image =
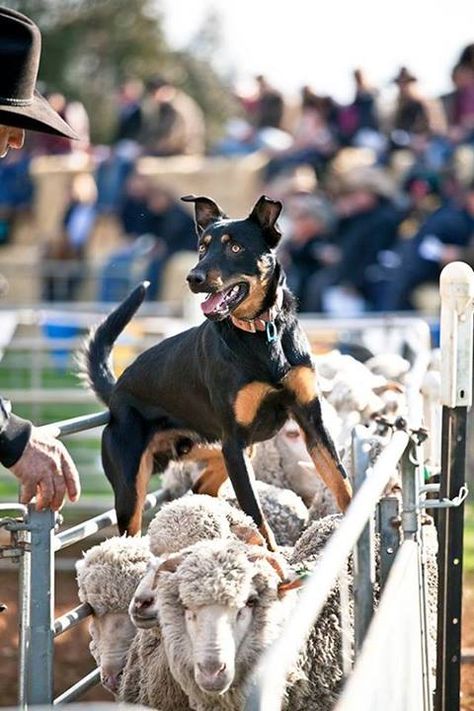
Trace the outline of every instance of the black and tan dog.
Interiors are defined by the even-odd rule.
[[[134,534],[140,529],[143,501],[151,472],[187,451],[197,443],[221,442],[224,461],[241,508],[256,522],[271,548],[275,545],[271,532],[265,523],[253,483],[253,475],[246,450],[250,444],[272,437],[291,414],[300,424],[317,471],[333,493],[341,509],[345,510],[351,499],[351,488],[334,446],[323,424],[314,368],[306,339],[297,321],[294,298],[286,287],[283,272],[274,252],[281,237],[276,222],[282,207],[281,203],[261,196],[247,218],[238,220],[228,219],[214,201],[206,197],[187,196],[182,200],[195,202],[195,218],[198,237],[199,261],[187,277],[191,291],[208,294],[201,307],[207,319],[202,325],[165,340],[140,355],[116,381],[108,362],[113,343],[143,301],[146,285],[140,286],[102,323],[91,337],[85,352],[87,376],[94,391],[109,406],[111,418],[103,434],[102,453],[105,472],[113,487],[120,532]]]

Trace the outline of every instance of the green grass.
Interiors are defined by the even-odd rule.
[[[465,575],[474,578],[474,503],[470,503],[465,506],[464,529],[464,538],[463,561],[463,567]]]
[[[76,464],[80,473],[84,499],[97,496],[101,497],[106,496],[111,498],[111,489],[103,473],[100,462],[100,439],[92,431],[89,439],[79,439],[73,435],[68,437],[64,441]],[[56,404],[13,404],[14,412],[20,416],[32,420],[37,426],[100,411],[104,408],[94,402],[77,404],[64,403]],[[6,353],[0,365],[0,393],[8,393],[9,389],[29,389],[32,385],[31,380],[30,359],[32,354],[10,352]],[[42,358],[42,365],[40,387],[47,388],[82,388],[81,384],[75,374],[72,359],[66,369],[53,366],[54,362],[47,356],[35,355]],[[12,475],[0,466],[0,502],[17,501],[17,481]]]

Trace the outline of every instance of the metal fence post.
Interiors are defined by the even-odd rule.
[[[356,651],[360,650],[363,643],[373,615],[373,594],[375,578],[374,551],[374,517],[372,516],[365,526],[357,542],[354,552],[354,580],[353,584],[354,596],[354,642]],[[366,427],[356,426],[353,431],[352,440],[353,470],[355,493],[360,489],[366,479],[370,453],[370,440],[367,436]]]
[[[458,496],[465,481],[466,428],[467,412],[472,400],[473,323],[474,273],[469,266],[461,262],[453,262],[443,269],[440,280],[441,308],[441,399],[443,407],[440,499],[453,499]],[[437,650],[436,711],[459,711],[460,702],[461,624],[462,594],[463,527],[464,508],[462,504],[457,507],[440,508],[438,521],[439,555],[438,624]]]
[[[400,546],[400,531],[399,518],[400,508],[399,499],[395,496],[390,496],[381,498],[378,506],[379,516],[380,548],[380,591],[382,592],[384,588],[395,557]]]
[[[29,616],[30,578],[30,553],[29,549],[30,535],[29,531],[21,531],[18,538],[25,543],[25,548],[22,555],[19,560],[18,595],[19,644],[18,665],[18,702],[21,709],[25,709],[27,701],[26,678],[27,656],[30,621]]]
[[[29,605],[29,633],[27,637],[25,656],[25,682],[26,690],[24,704],[48,704],[53,702],[53,651],[54,629],[54,555],[53,542],[55,522],[55,514],[52,510],[36,511],[34,506],[29,506],[27,521],[31,537]]]

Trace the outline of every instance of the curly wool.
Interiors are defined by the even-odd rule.
[[[171,674],[163,646],[161,630],[158,626],[150,630],[139,629],[131,645],[126,664],[121,679],[118,694],[119,701],[135,704],[144,704],[149,708],[159,709],[161,711],[191,711],[187,697]]]
[[[204,711],[237,711],[244,706],[249,678],[262,654],[280,633],[281,627],[297,599],[292,592],[280,598],[277,591],[280,580],[275,570],[265,557],[254,559],[247,546],[230,541],[210,541],[193,546],[183,553],[183,559],[175,573],[163,573],[159,580],[159,602],[164,644],[171,672],[189,697],[191,707]],[[236,660],[236,674],[233,684],[225,694],[217,696],[203,692],[194,681],[193,664],[185,638],[183,606],[191,607],[218,604],[240,607],[244,603],[252,585],[257,588],[260,601],[256,608],[249,639],[244,642]],[[340,608],[339,592],[336,585],[311,633],[309,640],[299,656],[297,665],[290,673],[283,707],[284,711],[328,711],[334,707],[342,684]],[[330,524],[322,527],[319,537],[322,546],[335,526]],[[289,569],[279,555],[278,560],[286,576]]]
[[[300,497],[288,488],[282,488],[256,480],[256,488],[264,515],[273,532],[278,545],[285,546],[294,545],[308,521],[308,510]],[[226,482],[223,494],[228,502],[235,506],[239,506],[233,492],[231,485]],[[225,495],[227,490],[229,494]]]
[[[171,498],[174,499],[185,495],[191,488],[194,483],[201,474],[201,470],[197,462],[189,461],[171,461],[162,476],[162,487],[169,492]]]
[[[184,497],[164,505],[151,522],[148,530],[150,550],[156,556],[176,552],[202,540],[223,539],[234,537],[239,537],[239,531],[246,531],[257,534],[257,529],[252,519],[223,499],[197,494]]]
[[[185,607],[195,608],[206,605],[215,604],[236,607],[243,607],[250,593],[250,586],[255,570],[248,560],[248,548],[239,542],[208,541],[200,544],[187,556],[179,566],[176,581],[178,585],[179,597]],[[262,559],[262,565],[267,568],[268,564]]]
[[[89,603],[94,610],[95,614],[100,616],[109,612],[126,612],[138,584],[145,573],[151,555],[148,538],[118,537],[113,537],[93,547],[86,552],[83,558],[76,563],[78,590],[79,599],[84,603]]]
[[[163,572],[157,583],[157,595],[164,645],[171,673],[188,697],[191,708],[201,711],[236,711],[244,707],[249,675],[254,671],[260,655],[275,639],[287,614],[288,605],[293,606],[295,601],[294,592],[290,592],[280,600],[278,593],[278,585],[281,579],[261,548],[246,545],[236,541],[203,541],[182,552],[182,559],[175,573]],[[184,607],[194,608],[203,605],[219,604],[242,608],[252,590],[257,590],[259,603],[254,609],[254,616],[250,638],[242,642],[237,656],[234,681],[228,691],[220,695],[206,693],[198,687],[194,677],[194,662],[184,620]],[[284,560],[273,553],[284,574],[288,567]]]

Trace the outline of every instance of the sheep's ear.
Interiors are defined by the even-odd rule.
[[[303,586],[304,582],[306,576],[298,576],[293,579],[289,580],[284,580],[279,584],[277,589],[278,591],[278,597],[282,597],[288,592],[299,588]]]
[[[278,559],[270,552],[266,550],[253,553],[249,556],[249,561],[255,561],[260,559],[264,559],[271,565],[282,581],[286,580],[286,576],[282,568]]]
[[[181,197],[181,200],[185,202],[195,202],[195,220],[196,230],[199,238],[211,223],[227,217],[218,205],[210,197],[202,196],[187,195]]]
[[[282,209],[282,203],[271,199],[265,196],[261,196],[254,206],[250,214],[248,219],[258,223],[263,231],[266,241],[270,248],[275,248],[278,244],[281,238],[282,234],[276,223]]]
[[[373,389],[374,394],[378,396],[388,391],[400,393],[405,393],[405,387],[399,383],[395,381],[389,381],[382,385],[378,386]]]
[[[155,579],[163,572],[175,573],[180,565],[183,561],[185,557],[182,553],[168,558],[158,567],[156,572]]]
[[[76,574],[78,575],[81,573],[85,566],[85,560],[83,559],[78,559],[75,564]]]
[[[231,532],[240,540],[249,545],[264,546],[266,545],[265,540],[261,534],[255,529],[250,526],[237,524],[235,525],[231,525],[230,528]]]

